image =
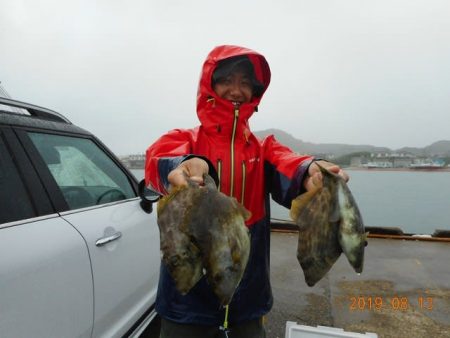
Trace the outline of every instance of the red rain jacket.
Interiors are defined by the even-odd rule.
[[[212,74],[220,60],[239,55],[247,55],[253,65],[257,80],[264,85],[264,92],[270,83],[270,69],[264,57],[258,53],[249,49],[236,46],[219,46],[210,52],[204,64],[198,89],[197,102],[197,113],[201,125],[193,129],[176,129],[163,136],[147,149],[146,156],[145,177],[146,185],[163,194],[167,193],[168,186],[167,175],[183,161],[194,156],[201,157],[209,161],[210,173],[218,178],[220,191],[233,196],[251,212],[252,216],[246,223],[251,233],[251,252],[246,271],[230,305],[230,324],[237,323],[258,318],[268,312],[272,305],[272,296],[269,278],[270,208],[269,193],[275,201],[289,208],[292,199],[304,191],[302,185],[304,175],[313,158],[296,154],[270,136],[261,141],[250,131],[248,121],[257,108],[261,98],[254,97],[251,102],[241,104],[237,110],[231,102],[217,96],[211,85]],[[183,296],[176,291],[174,284],[163,263],[162,265],[156,308],[162,317],[181,323],[188,323],[210,325],[220,325],[224,318],[223,311],[205,279],[201,279],[187,295]]]

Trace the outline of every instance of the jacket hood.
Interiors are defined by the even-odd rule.
[[[207,57],[203,65],[197,95],[197,114],[203,128],[208,132],[219,131],[225,135],[231,132],[234,118],[234,108],[231,102],[217,96],[212,87],[212,76],[220,61],[229,58],[237,56],[247,56],[253,66],[256,80],[264,86],[262,94],[258,97],[254,96],[250,103],[243,103],[239,108],[239,118],[238,125],[248,127],[248,120],[256,109],[260,101],[270,82],[271,75],[269,66],[264,56],[248,48],[230,45],[223,45],[214,48]]]

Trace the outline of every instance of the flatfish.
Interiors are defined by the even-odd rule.
[[[169,271],[174,279],[178,290],[182,293],[187,293],[201,277],[203,272],[222,305],[229,304],[246,268],[250,251],[250,237],[248,229],[245,225],[245,220],[250,217],[250,213],[233,198],[227,196],[217,190],[214,180],[206,174],[203,187],[188,179],[188,186],[179,188],[164,198],[158,206],[158,223],[164,234],[161,238],[161,247],[163,251],[163,261],[169,267]],[[169,237],[167,229],[171,229]]]
[[[290,215],[299,227],[299,236],[297,254],[297,258],[303,270],[307,285],[314,286],[331,268],[343,251],[350,263],[359,274],[362,270],[364,255],[364,247],[366,243],[366,236],[360,213],[356,203],[346,183],[343,178],[328,171],[319,165],[323,177],[322,186],[300,195],[292,203]]]

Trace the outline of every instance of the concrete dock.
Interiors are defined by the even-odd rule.
[[[313,287],[309,287],[305,284],[303,273],[296,257],[298,233],[272,232],[271,241],[271,280],[274,298],[273,310],[266,317],[267,338],[284,338],[286,321],[292,321],[300,324],[314,326],[320,325],[336,327],[355,332],[375,332],[380,337],[450,337],[450,242],[438,242],[369,238],[365,253],[364,271],[359,277],[354,271],[343,254],[334,265],[326,276]],[[143,337],[158,337],[158,324],[156,320]]]
[[[303,272],[296,258],[296,250],[298,237],[297,233],[280,233],[272,232],[271,279],[274,296],[274,306],[267,318],[266,328],[269,338],[284,337],[286,320],[310,326],[325,325],[361,333],[374,332],[380,337],[450,337],[450,243],[369,238],[365,253],[364,271],[359,276],[354,272],[343,253],[327,275],[313,287],[308,287],[304,281]]]

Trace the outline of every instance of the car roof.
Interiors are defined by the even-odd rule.
[[[63,115],[52,110],[31,104],[7,98],[0,97],[0,124],[7,125],[11,125],[60,131],[80,134],[92,136],[91,133],[81,128],[74,125]]]

